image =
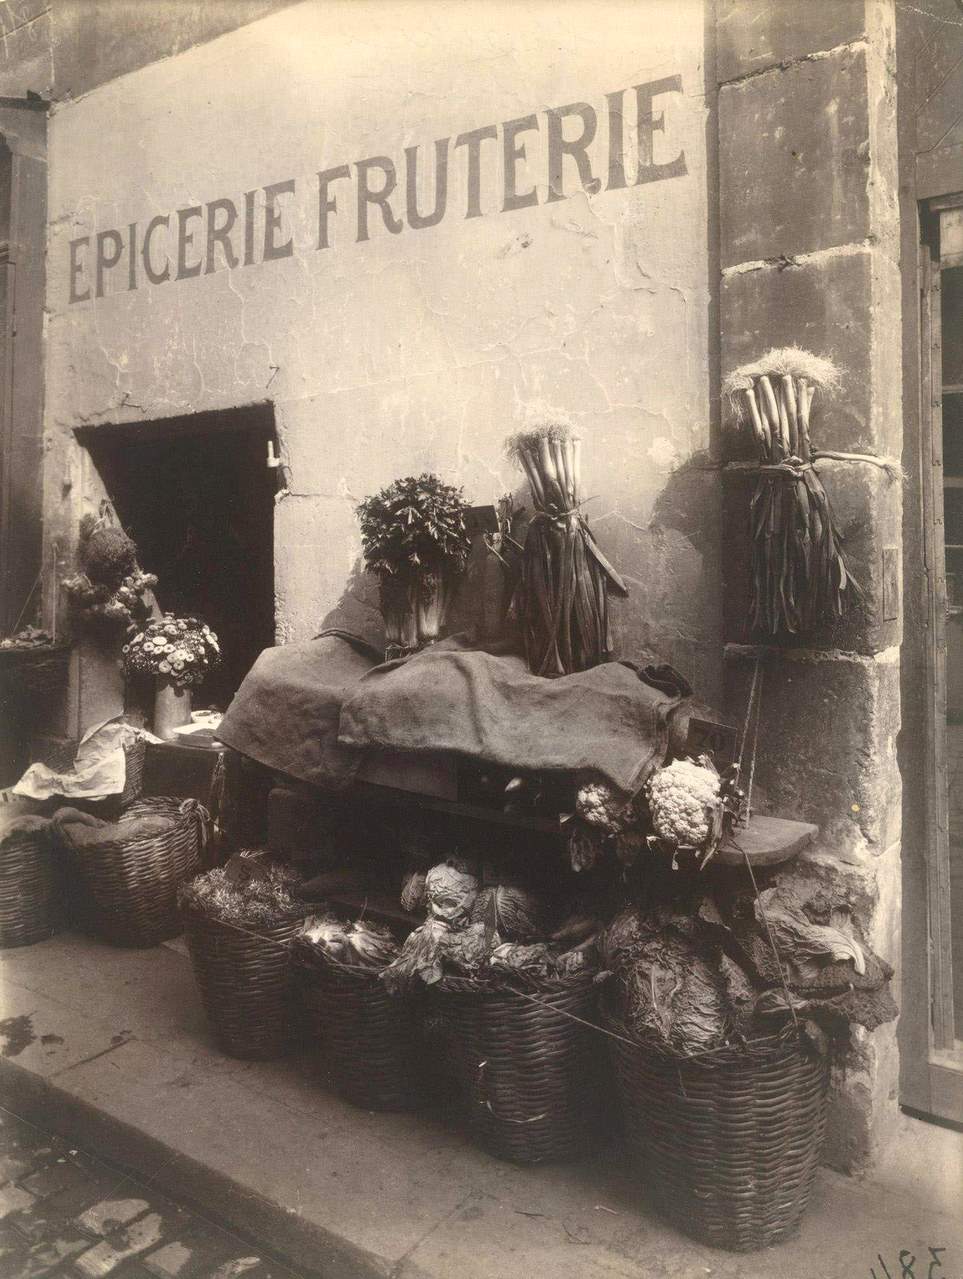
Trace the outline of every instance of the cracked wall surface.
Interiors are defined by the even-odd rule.
[[[613,619],[626,654],[648,646],[686,671],[709,701],[718,696],[721,624],[717,474],[707,462],[710,443],[709,250],[706,156],[707,98],[702,5],[630,0],[458,4],[310,1],[100,86],[51,113],[47,407],[49,527],[66,542],[82,508],[99,497],[93,475],[64,488],[64,474],[80,472],[69,433],[78,426],[157,419],[271,399],[275,407],[287,491],[276,506],[277,634],[283,641],[310,637],[334,611],[361,622],[371,603],[358,567],[357,500],[399,475],[431,468],[463,486],[472,503],[488,503],[520,482],[503,458],[503,438],[540,413],[564,413],[586,436],[584,487],[594,528],[633,592]],[[93,256],[97,234],[218,199],[255,191],[262,217],[265,187],[294,178],[297,192],[281,202],[292,256],[228,270],[220,252],[211,273],[130,288],[124,265],[106,272],[103,296],[71,304],[71,240],[91,236],[75,286],[94,283]],[[356,161],[384,155],[404,166],[406,147],[420,147],[419,206],[430,210],[434,181],[429,159],[434,141],[535,113],[540,124],[520,138],[528,152],[516,168],[519,191],[534,186],[539,204],[502,212],[502,142],[483,143],[479,217],[469,217],[464,161],[449,160],[448,213],[437,225],[390,235],[376,206],[369,206],[370,239],[356,240]],[[546,150],[547,109],[585,102],[599,115],[590,153],[596,175],[605,177],[613,127],[606,94],[679,76],[680,89],[656,97],[649,159],[654,166],[685,153],[684,174],[633,184],[639,136],[630,91],[622,120],[629,186],[583,191],[573,156],[563,158],[564,199],[549,202]],[[350,164],[352,177],[333,184],[329,247],[318,244],[318,170]],[[392,208],[405,215],[401,181]]]

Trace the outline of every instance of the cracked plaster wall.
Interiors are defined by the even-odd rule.
[[[694,0],[671,6],[652,0],[436,4],[309,1],[110,82],[54,109],[50,122],[50,220],[48,253],[47,528],[66,545],[79,513],[100,494],[69,433],[81,425],[160,418],[270,399],[274,403],[288,492],[276,504],[277,634],[282,641],[310,637],[333,609],[356,620],[371,607],[356,569],[360,547],[353,507],[361,497],[399,475],[430,468],[463,485],[471,502],[486,503],[519,482],[502,457],[503,437],[540,411],[563,412],[586,436],[585,485],[594,527],[633,592],[614,618],[625,652],[649,645],[690,673],[705,698],[718,694],[721,625],[717,472],[710,467],[709,236],[703,10]],[[298,195],[285,209],[296,246],[293,257],[127,291],[122,269],[103,297],[69,305],[69,240],[294,177]],[[485,216],[466,220],[463,164],[451,160],[448,216],[436,227],[389,236],[374,209],[370,242],[354,242],[353,183],[340,184],[329,249],[317,250],[317,170],[379,154],[404,162],[404,147],[448,136],[538,112],[543,132],[526,136],[539,207],[498,213],[501,195],[500,152],[489,157],[481,188]],[[595,172],[605,173],[605,94],[678,74],[683,92],[658,99],[666,129],[654,139],[656,162],[685,151],[686,175],[545,204],[544,111],[583,99],[600,110]],[[632,155],[636,139],[626,118],[626,151]]]

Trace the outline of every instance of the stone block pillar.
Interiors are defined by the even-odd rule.
[[[899,458],[901,450],[901,338],[894,19],[892,0],[719,0],[718,11],[721,373],[775,346],[798,345],[834,359],[844,370],[842,386],[816,412],[812,437],[816,448]],[[818,465],[861,596],[842,623],[784,645],[766,664],[757,779],[773,812],[820,823],[819,844],[789,873],[829,875],[844,886],[872,945],[895,963],[899,956],[900,779],[896,759],[899,707],[901,485],[867,463],[836,461]],[[896,1114],[897,1054],[894,1025],[856,1033],[835,1074],[826,1162],[851,1172],[865,1167],[886,1139]],[[731,463],[745,452],[745,440],[724,430],[727,695],[731,712],[743,714],[753,661],[747,624],[748,502],[751,481]]]

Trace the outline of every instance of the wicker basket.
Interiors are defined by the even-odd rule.
[[[291,941],[303,924],[299,918],[269,928],[236,926],[210,918],[186,907],[182,912],[190,954],[202,1001],[217,1042],[224,1052],[235,1058],[264,1060],[281,1056],[289,1049],[292,1037],[294,1004]]]
[[[111,944],[135,948],[150,947],[183,931],[176,900],[179,885],[197,873],[199,852],[207,822],[206,810],[196,800],[156,799],[136,802],[127,808],[121,820],[98,828],[95,839],[71,840],[69,824],[56,816],[54,820],[68,852],[69,884],[75,923]],[[163,819],[163,827],[152,834],[130,834],[128,819],[148,815]]]
[[[140,797],[143,789],[143,778],[146,753],[146,743],[143,738],[137,737],[127,743],[124,748],[125,758],[125,781],[123,790],[120,796],[120,807],[125,809]]]
[[[13,646],[0,650],[0,682],[4,683],[13,696],[26,697],[47,697],[65,687],[67,681],[70,646],[66,644],[49,644],[51,645]]]
[[[593,1027],[595,1002],[593,975],[584,974],[520,988],[448,976],[432,988],[436,1014],[443,1026],[472,1133],[481,1145],[500,1158],[526,1164],[574,1158],[588,1147],[595,1125],[597,1093],[593,1063],[599,1055],[598,1032]]]
[[[417,1105],[420,1099],[420,1040],[414,1007],[409,999],[388,994],[375,969],[344,965],[325,956],[314,945],[296,939],[294,949],[298,992],[312,1049],[321,1053],[328,1063],[340,1095],[361,1108],[377,1110],[404,1110]]]
[[[645,1190],[656,1208],[679,1229],[710,1245],[735,1251],[750,1251],[780,1242],[795,1231],[808,1205],[824,1136],[828,1065],[826,1058],[806,1050],[795,1031],[688,1059],[665,1056],[636,1041],[617,1019],[607,1016],[607,1027],[621,1038],[609,1038],[622,1100],[630,1147]]]
[[[14,821],[0,837],[0,947],[12,947],[29,945],[52,936],[62,925],[63,906],[61,877],[48,819],[28,816]]]

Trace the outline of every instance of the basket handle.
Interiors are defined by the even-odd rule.
[[[192,798],[187,798],[179,805],[179,812],[184,815],[192,817],[197,827],[199,848],[202,852],[207,847],[211,834],[212,820],[211,815],[207,808],[197,800]]]

